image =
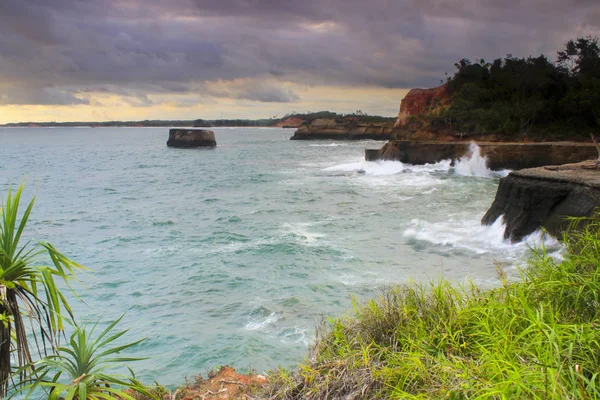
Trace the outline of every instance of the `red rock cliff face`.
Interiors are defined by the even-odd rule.
[[[281,127],[296,128],[300,126],[304,121],[303,119],[295,117],[291,117],[277,123],[275,127]]]
[[[394,127],[400,127],[406,124],[409,117],[416,116],[427,113],[442,105],[447,105],[449,98],[446,84],[441,86],[429,89],[411,89],[402,101],[401,101],[399,113]]]

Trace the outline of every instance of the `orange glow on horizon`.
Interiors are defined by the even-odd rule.
[[[144,106],[131,105],[130,99],[113,95],[95,94],[90,95],[90,105],[14,105],[0,106],[0,124],[23,122],[87,122],[147,120],[180,120],[232,118],[254,119],[281,116],[294,112],[313,112],[325,110],[343,113],[350,113],[360,110],[372,115],[393,116],[397,114],[400,101],[407,93],[408,89],[386,89],[375,87],[339,87],[298,85],[288,84],[299,96],[301,100],[287,103],[265,102],[219,97],[211,97],[209,101],[197,104],[183,105],[176,96],[165,95],[157,96],[147,95],[155,104]]]

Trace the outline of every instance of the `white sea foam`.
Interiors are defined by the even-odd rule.
[[[334,165],[321,170],[324,172],[345,172],[366,185],[377,187],[393,186],[414,187],[427,187],[439,185],[446,185],[448,181],[435,176],[436,173],[443,173],[449,171],[450,167],[450,160],[444,161],[439,163],[415,166],[395,161],[382,161],[368,162],[364,160],[360,161]]]
[[[275,241],[271,239],[260,239],[247,242],[233,242],[225,244],[213,244],[207,249],[196,249],[197,252],[201,252],[204,254],[229,254],[239,252],[246,251],[259,248],[263,246],[275,243]]]
[[[144,254],[151,255],[159,255],[169,253],[181,252],[184,248],[184,246],[180,244],[171,244],[173,245],[162,246],[154,248],[148,248],[144,250]]]
[[[246,324],[245,329],[249,331],[251,331],[264,330],[265,328],[279,320],[279,318],[275,312],[270,313],[267,317],[260,321],[251,321]]]
[[[487,157],[482,156],[480,147],[474,142],[470,144],[468,154],[457,160],[452,167],[452,160],[442,160],[435,163],[420,165],[405,164],[398,161],[374,161],[368,162],[363,160],[341,164],[324,168],[323,171],[328,172],[358,172],[373,176],[378,176],[395,175],[403,172],[416,173],[426,173],[447,172],[462,176],[470,176],[494,178],[506,176],[511,170],[492,171],[487,167]]]
[[[538,231],[531,234],[518,243],[511,243],[510,240],[504,238],[505,224],[502,217],[489,226],[482,226],[478,219],[457,219],[451,218],[446,221],[433,223],[417,219],[413,219],[403,235],[407,238],[439,246],[441,250],[447,251],[456,250],[465,250],[478,254],[496,254],[509,259],[522,259],[531,248],[536,248],[543,245],[552,252],[560,252],[559,242],[555,239]]]
[[[355,172],[361,175],[380,177],[399,175],[403,177],[413,174],[419,174],[426,177],[432,173],[441,172],[446,172],[450,170],[450,160],[445,160],[434,164],[416,165],[404,164],[398,161],[379,161],[369,162],[361,161],[340,164],[321,169],[325,172]]]
[[[420,194],[430,194],[438,190],[438,188],[432,188],[432,189],[420,192],[422,193]]]
[[[329,274],[331,280],[339,282],[346,286],[358,286],[371,285],[375,286],[380,285],[385,285],[390,282],[386,282],[384,278],[378,273],[373,271],[362,271],[353,273],[351,272],[340,273],[340,271],[334,271]]]
[[[328,144],[310,144],[309,147],[334,147],[345,146],[344,144],[336,143],[330,143]]]
[[[470,176],[496,178],[508,175],[510,170],[493,171],[488,168],[487,163],[487,157],[482,156],[480,147],[474,142],[470,144],[468,154],[457,160],[452,167],[452,160],[442,160],[436,163],[420,165],[405,164],[398,161],[374,161],[368,162],[363,160],[359,161],[346,163],[328,167],[322,170],[326,172],[357,172],[372,176],[378,176],[395,175],[403,172],[416,173],[426,173],[447,172],[462,176]]]
[[[295,237],[303,242],[310,244],[314,244],[318,240],[326,236],[325,234],[315,232],[311,232],[308,228],[314,225],[314,223],[287,223],[283,224],[285,234],[291,234]]]
[[[283,343],[288,344],[303,344],[307,347],[310,343],[308,334],[309,330],[305,329],[294,326],[295,327],[281,329],[278,333],[278,335]]]
[[[510,170],[493,171],[488,168],[487,164],[488,158],[481,155],[481,150],[479,146],[473,142],[469,145],[469,153],[458,160],[453,169],[455,174],[463,176],[491,177],[490,178],[507,176]]]
[[[277,337],[283,344],[302,344],[306,346],[310,345],[310,339],[312,336],[308,329],[295,326],[282,326],[282,323],[287,319],[275,312],[271,312],[268,316],[255,318],[246,324],[244,328],[247,331],[258,331],[266,335]]]
[[[393,161],[381,161],[373,162],[359,161],[357,162],[352,162],[333,166],[323,169],[323,171],[328,172],[340,171],[343,172],[361,172],[367,175],[372,175],[376,176],[383,175],[392,175],[397,174],[403,171],[404,167],[402,163]]]

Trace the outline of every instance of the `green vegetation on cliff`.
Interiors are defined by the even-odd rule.
[[[457,70],[454,76],[448,78],[448,92],[451,97],[450,106],[440,108],[426,117],[427,123],[434,129],[447,129],[468,134],[541,134],[567,136],[587,135],[600,129],[600,49],[597,38],[588,37],[569,41],[564,50],[557,53],[557,63],[552,63],[546,56],[519,58],[508,55],[503,59],[497,59],[490,63],[483,60],[474,62],[464,59],[455,64]]]
[[[198,120],[194,121],[194,127],[250,127],[254,126],[261,127],[266,127],[275,126],[288,120],[293,119],[302,120],[305,124],[309,124],[313,121],[319,119],[352,120],[361,123],[371,123],[384,122],[393,123],[396,119],[392,117],[385,117],[374,115],[369,115],[358,109],[355,113],[343,114],[327,111],[300,113],[293,112],[282,117],[276,117],[268,119],[262,119],[254,120],[242,119]]]
[[[423,286],[412,284],[387,290],[380,298],[356,307],[352,315],[331,321],[319,334],[308,361],[293,372],[281,371],[272,377],[271,396],[282,399],[324,398],[333,399],[358,398],[363,399],[428,399],[432,398],[471,399],[479,398],[502,399],[524,398],[533,399],[581,399],[600,398],[600,331],[598,327],[600,312],[600,219],[595,218],[582,230],[565,238],[566,253],[562,261],[556,261],[542,251],[535,254],[517,282],[510,282],[502,275],[503,285],[497,289],[483,291],[474,286],[456,287],[444,281]]]

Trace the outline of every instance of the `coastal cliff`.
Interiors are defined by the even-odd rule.
[[[290,118],[286,118],[279,122],[275,124],[276,127],[285,128],[297,128],[303,124],[305,122],[304,119],[297,117],[288,117]]]
[[[533,168],[513,172],[506,177],[501,179],[494,202],[482,219],[482,224],[491,225],[502,216],[506,225],[504,236],[514,242],[519,241],[543,226],[551,235],[559,237],[569,224],[568,217],[589,217],[593,215],[594,211],[600,204],[600,171],[595,168],[595,161],[587,161],[580,163],[562,165],[557,167]]]
[[[406,125],[410,117],[415,117],[421,115],[425,115],[432,112],[449,103],[450,99],[449,97],[447,83],[438,87],[427,89],[413,89],[409,91],[400,104],[398,116],[394,127],[398,128]]]
[[[378,140],[389,140],[395,138],[397,132],[390,123],[362,123],[357,121],[352,118],[342,118],[338,119],[316,119],[309,124],[301,125],[290,139],[295,140],[363,140],[367,139]]]
[[[415,135],[415,128],[407,126],[411,117],[429,114],[450,103],[447,85],[443,85],[438,87],[429,89],[411,89],[401,102],[399,112],[395,122],[365,122],[365,116],[347,116],[339,118],[319,118],[299,125],[297,130],[291,138],[293,140],[317,140],[321,139],[344,140],[362,140],[367,139],[382,140],[406,139]],[[437,133],[426,132],[418,134],[414,137],[444,140],[453,140],[452,135],[437,135]]]

